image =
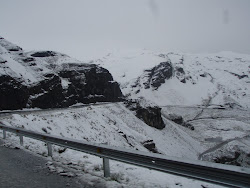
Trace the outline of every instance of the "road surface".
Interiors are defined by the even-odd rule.
[[[13,149],[7,148],[3,146],[3,143],[0,139],[0,187],[3,188],[54,188],[75,187],[73,188],[86,187],[82,185],[77,177],[67,177],[61,176],[55,173],[50,172],[46,165],[48,161],[42,157],[36,156],[23,150],[19,149]]]

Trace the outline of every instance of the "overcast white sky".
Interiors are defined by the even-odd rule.
[[[145,48],[155,50],[176,50],[186,52],[198,53],[207,52],[232,51],[250,54],[250,0],[41,0],[0,0],[0,35],[12,42],[17,44],[27,50],[53,50],[65,53],[73,57],[83,60],[100,57],[112,50],[118,49]]]

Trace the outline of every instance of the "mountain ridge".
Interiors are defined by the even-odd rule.
[[[205,106],[214,105],[229,107],[235,106],[246,108],[250,108],[250,92],[249,88],[250,82],[250,55],[239,54],[230,52],[225,52],[214,54],[200,54],[176,53],[172,52],[166,53],[144,50],[112,53],[105,57],[94,61],[92,61],[108,69],[114,77],[114,78],[121,86],[122,91],[124,95],[132,99],[143,98],[155,103],[160,106],[169,105],[201,105]],[[164,76],[166,68],[160,69],[164,62],[168,62],[170,69],[168,76]],[[151,78],[153,74],[156,78]],[[157,80],[157,84],[153,83]]]

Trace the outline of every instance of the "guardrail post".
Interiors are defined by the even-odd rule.
[[[52,158],[52,144],[51,143],[47,143],[48,152],[48,156],[51,156]]]
[[[22,135],[18,136],[20,137],[20,145],[23,146],[23,136]]]
[[[107,158],[103,158],[103,165],[104,173],[104,177],[110,177],[110,172],[109,159]]]
[[[6,139],[6,132],[7,131],[3,130],[3,139]]]

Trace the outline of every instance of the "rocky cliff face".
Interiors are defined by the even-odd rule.
[[[35,107],[42,108],[64,107],[79,103],[106,102],[121,101],[122,94],[118,84],[113,79],[112,75],[105,69],[94,64],[87,64],[74,59],[64,54],[50,51],[29,52],[25,52],[19,47],[0,37],[0,110],[10,110]]]

